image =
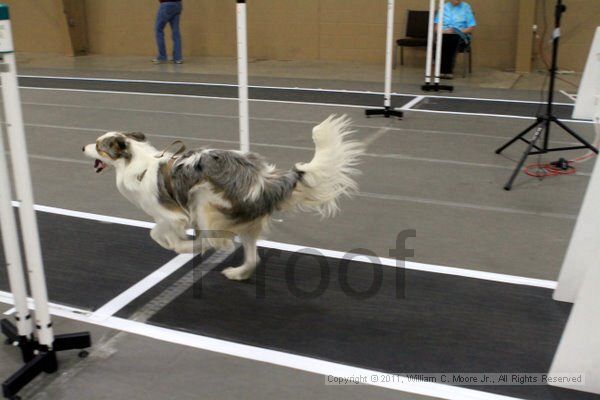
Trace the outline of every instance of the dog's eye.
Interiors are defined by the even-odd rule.
[[[121,138],[116,139],[117,146],[122,150],[123,150],[127,148],[127,144],[125,140]]]

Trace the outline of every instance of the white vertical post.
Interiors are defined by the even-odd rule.
[[[557,286],[553,295],[554,300],[574,303],[588,271],[599,268],[600,250],[600,161],[596,160],[581,208],[561,269]],[[600,136],[600,107],[598,107],[598,114],[595,129]],[[597,101],[600,101],[600,96]]]
[[[436,49],[435,62],[435,84],[439,84],[440,80],[441,63],[442,49],[443,31],[444,11],[445,5],[444,0],[439,0],[439,11],[437,37]]]
[[[428,29],[427,48],[426,63],[425,72],[425,84],[431,84],[432,70],[433,53],[434,33],[435,0],[430,0],[429,11],[429,20]]]
[[[11,203],[12,199],[11,190],[10,177],[6,161],[4,142],[2,133],[0,130],[0,218],[2,239],[10,287],[14,297],[15,315],[17,322],[17,328],[19,336],[30,338],[32,333],[32,323],[27,303],[27,293],[26,284],[18,237],[18,232],[15,219],[14,210]]]
[[[598,268],[598,261],[600,257],[600,226],[599,222],[600,216],[600,162],[596,161],[573,233],[562,266],[556,289],[553,296],[555,300],[573,303],[582,284],[586,271],[592,268]],[[591,47],[579,89],[575,108],[573,114],[573,118],[591,120],[595,122],[596,133],[600,138],[600,27],[598,27]]]
[[[30,172],[17,77],[15,56],[10,31],[10,22],[8,18],[8,8],[3,5],[5,17],[2,23],[2,46],[3,58],[8,70],[1,73],[2,95],[8,136],[10,145],[14,179],[17,192],[17,198],[20,202],[19,213],[20,217],[23,242],[26,257],[29,280],[35,307],[35,319],[38,341],[42,345],[51,348],[54,338],[48,306],[48,302],[41,249],[38,233],[37,221],[35,215]],[[4,15],[0,15],[1,20]]]
[[[237,42],[238,79],[239,113],[240,149],[243,152],[248,152],[250,148],[249,137],[249,116],[248,93],[248,71],[247,48],[247,31],[246,0],[236,0]]]
[[[585,381],[584,385],[570,385],[566,383],[555,383],[556,386],[567,387],[572,389],[600,394],[600,317],[598,311],[598,304],[600,304],[600,268],[598,268],[598,258],[595,258],[596,265],[584,272],[580,288],[557,350],[550,369],[550,373],[581,373]],[[597,221],[589,221],[588,224],[597,224]]]
[[[394,29],[395,0],[388,0],[387,13],[387,24],[386,47],[386,55],[385,78],[384,101],[384,106],[391,109],[392,75],[393,47]]]

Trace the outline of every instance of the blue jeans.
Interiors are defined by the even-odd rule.
[[[164,29],[168,22],[171,26],[173,42],[173,60],[177,61],[182,59],[181,40],[181,36],[179,27],[179,23],[182,10],[182,2],[166,2],[160,4],[155,25],[155,33],[158,50],[158,54],[157,59],[165,61],[167,59],[164,35]]]

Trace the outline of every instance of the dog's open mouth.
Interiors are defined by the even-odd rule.
[[[107,167],[108,169],[108,165],[102,161],[98,159],[96,159],[94,163],[94,168],[96,172],[96,173],[100,173],[104,171]]]

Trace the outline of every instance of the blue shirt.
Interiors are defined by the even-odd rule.
[[[467,28],[476,26],[476,22],[470,5],[465,2],[461,2],[458,6],[454,6],[449,2],[444,5],[444,13],[443,30],[454,28],[461,30]],[[435,24],[439,22],[439,17],[437,12],[434,20]]]

